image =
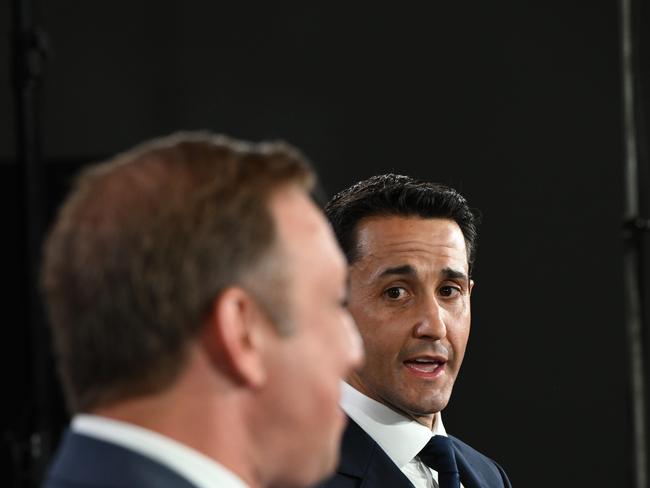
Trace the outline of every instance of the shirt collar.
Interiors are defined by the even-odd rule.
[[[345,382],[342,383],[341,406],[345,413],[376,441],[394,463],[401,469],[413,459],[427,443],[433,435],[447,435],[439,411],[435,416],[433,430],[396,412],[388,407],[370,398]]]
[[[217,462],[199,452],[164,435],[136,425],[96,415],[78,414],[73,418],[71,428],[73,432],[95,438],[118,445],[139,453],[164,465],[186,478],[200,488],[247,488],[246,484],[235,474]]]

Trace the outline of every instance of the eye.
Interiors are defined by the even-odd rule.
[[[406,290],[402,287],[391,287],[384,291],[385,296],[390,299],[393,300],[397,300],[404,297],[406,294]]]
[[[444,297],[450,298],[454,298],[460,295],[462,291],[460,287],[456,286],[447,285],[442,287],[439,290],[440,295]]]

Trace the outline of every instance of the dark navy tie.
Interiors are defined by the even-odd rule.
[[[419,459],[438,473],[438,484],[440,488],[460,488],[460,479],[454,451],[453,447],[449,438],[444,436],[434,435],[429,441],[425,447],[419,452]]]

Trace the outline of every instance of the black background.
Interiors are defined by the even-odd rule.
[[[62,0],[38,5],[38,21],[50,37],[52,52],[43,80],[42,131],[46,164],[45,213],[49,219],[78,165],[110,156],[144,139],[179,129],[209,129],[249,140],[284,138],[303,149],[316,165],[330,194],[374,173],[397,172],[449,184],[459,189],[482,214],[473,299],[473,327],[466,359],[444,422],[449,431],[501,462],[516,486],[627,486],[631,482],[622,273],[623,150],[618,4],[614,0],[523,2],[519,1],[365,4],[324,2],[295,4],[232,2],[87,2]],[[6,277],[3,370],[7,389],[3,432],[23,424],[33,408],[29,373],[33,359],[25,323],[25,285],[24,219],[18,203],[24,199],[16,164],[9,63],[10,4],[0,2],[0,161],[3,256]]]

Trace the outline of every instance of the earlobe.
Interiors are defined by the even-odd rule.
[[[205,349],[208,353],[213,367],[236,383],[256,388],[261,387],[266,381],[266,369],[264,361],[265,335],[267,326],[264,322],[265,318],[251,295],[244,289],[237,287],[232,287],[223,291],[214,301],[206,323],[202,340]]]

